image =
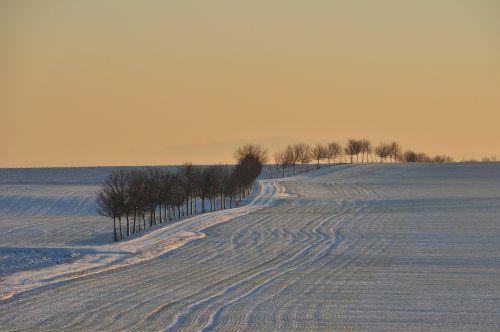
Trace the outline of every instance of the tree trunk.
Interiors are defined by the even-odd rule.
[[[130,226],[129,215],[127,212],[126,217],[126,224],[127,230],[126,234],[127,232],[127,237],[131,236],[130,235]]]
[[[137,214],[138,224],[137,222],[138,226],[138,232],[142,231],[141,230],[141,226],[140,215],[142,215],[142,213],[140,210],[138,216]]]
[[[119,240],[117,238],[116,223],[116,217],[113,217],[113,221],[114,233],[114,241],[115,241]]]
[[[133,228],[132,232],[135,233],[136,233],[136,220],[137,212],[134,208],[133,221]]]
[[[122,225],[121,222],[121,217],[122,216],[118,217],[119,222],[120,238],[121,239],[123,239]]]

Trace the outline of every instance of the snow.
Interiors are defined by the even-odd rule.
[[[58,264],[69,263],[79,258],[80,257],[80,253],[74,250],[36,248],[0,248],[0,275],[4,274],[8,274],[20,271],[37,269]]]
[[[110,238],[110,225],[107,219],[95,216],[95,194],[99,187],[94,185],[3,185],[3,193],[0,197],[0,211],[7,217],[0,238],[6,238],[1,245],[10,244],[15,247],[0,247],[0,262],[5,265],[0,271],[4,276],[1,284],[0,299],[5,299],[34,288],[47,286],[76,278],[126,266],[154,258],[193,240],[202,238],[206,235],[202,231],[206,228],[270,205],[278,194],[280,198],[286,197],[278,183],[283,180],[260,180],[251,196],[241,203],[240,207],[197,215],[182,220],[155,226],[137,234],[137,237],[115,243],[103,242],[99,233],[106,233]],[[79,216],[92,216],[85,222],[86,226],[94,224],[107,225],[104,229],[100,226],[86,244],[71,245],[75,238],[86,232],[76,224]],[[61,245],[57,247],[48,247],[45,236],[51,237],[53,233],[60,233],[62,227],[69,227],[73,240],[68,242],[66,236],[54,242]],[[44,223],[45,218],[62,215],[65,221]],[[25,214],[31,218],[27,224],[19,225],[19,218],[24,218]],[[44,245],[30,250],[19,245],[34,244]],[[95,243],[95,238],[100,238],[102,243]]]
[[[73,250],[80,255],[73,262],[4,274],[0,283],[5,299],[0,301],[0,327],[7,330],[205,330],[325,330],[398,331],[402,330],[455,331],[500,330],[500,163],[485,164],[384,164],[345,166],[327,168],[283,180],[261,179],[259,189],[243,207],[198,216],[156,228],[133,240],[112,244],[98,240],[100,232],[87,230],[87,240],[78,242],[68,227],[58,233],[55,226],[76,223],[77,231],[85,229],[82,225],[104,223],[109,235],[109,224],[95,215],[86,215],[71,207],[67,215],[60,208],[53,217],[37,207],[24,215],[14,208],[7,208],[12,214],[0,216],[3,233],[18,224],[18,228],[7,234],[0,234],[1,247],[27,251],[20,254],[38,263],[37,249],[44,257],[43,247],[52,251],[56,260]],[[33,233],[28,230],[38,222],[43,223],[35,232],[45,229],[53,244],[41,239],[32,239]],[[16,190],[10,186],[11,194],[20,197],[38,189],[34,183],[32,187]],[[44,189],[54,202],[67,189]],[[74,190],[74,197],[92,192],[82,187]],[[9,191],[1,190],[2,195],[9,196]],[[44,196],[41,190],[34,196]]]

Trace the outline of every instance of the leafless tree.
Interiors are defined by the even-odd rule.
[[[356,162],[358,162],[358,156],[361,151],[361,141],[359,140],[353,139],[349,139],[346,145],[345,150],[346,155],[349,155],[350,157],[350,162],[353,163],[353,156],[356,155]]]
[[[230,170],[226,167],[226,171],[224,174],[224,178],[223,193],[225,197],[229,198],[229,203],[231,208],[235,205],[236,197],[238,193],[238,181],[236,172],[234,169]],[[226,207],[225,204],[225,199],[224,202],[224,208]]]
[[[268,151],[259,144],[247,144],[237,149],[234,155],[237,162],[242,162],[246,158],[250,158],[255,160],[262,164],[266,164],[267,160]]]
[[[160,213],[160,223],[169,221],[169,214],[170,216],[169,210],[172,204],[172,194],[173,196],[172,190],[174,183],[174,176],[169,172],[160,172],[159,184],[160,192],[160,207],[159,205]],[[164,212],[163,215],[163,220],[161,214],[162,207]]]
[[[281,167],[282,169],[282,176],[284,179],[285,175],[285,170],[287,166],[288,166],[290,162],[288,158],[288,155],[285,150],[281,152],[275,152],[273,155],[274,160],[277,167]]]
[[[293,174],[296,175],[296,165],[299,161],[299,157],[297,154],[295,149],[293,145],[288,145],[285,150],[286,160],[288,160],[288,164],[292,166],[293,168]]]
[[[324,146],[320,144],[316,144],[313,148],[312,151],[312,155],[317,162],[317,169],[321,168],[320,167],[320,160],[321,160],[327,157],[327,148]]]
[[[249,194],[253,184],[260,174],[262,170],[264,163],[267,159],[267,154],[265,158],[260,155],[248,151],[246,155],[240,155],[235,171],[242,188],[241,192],[244,198]]]
[[[145,190],[141,172],[133,170],[127,172],[127,181],[125,195],[126,208],[126,212],[127,222],[129,222],[129,216],[132,215],[133,221],[132,228],[132,232],[136,234],[137,228],[137,218],[140,214],[145,205],[143,192]],[[129,231],[127,231],[127,236],[129,236]],[[127,229],[130,227],[127,225]],[[140,222],[139,227],[140,229]]]
[[[428,163],[432,162],[432,158],[430,158],[426,153],[422,153],[422,152],[417,154],[417,162],[424,163]]]
[[[432,158],[432,162],[435,163],[444,163],[453,162],[453,158],[450,157],[445,155],[436,155],[436,156]],[[483,160],[484,162],[484,159]]]
[[[375,154],[379,157],[381,162],[386,161],[387,159],[391,154],[391,148],[389,144],[382,142],[375,148]]]
[[[336,158],[340,156],[342,151],[342,147],[341,147],[340,143],[336,142],[331,142],[327,144],[326,149],[326,156],[325,156],[328,161],[329,166],[331,164],[331,160],[334,160],[334,164],[336,159]]]
[[[370,141],[364,138],[359,141],[359,143],[362,156],[362,164],[364,161],[365,154],[368,162],[368,155],[371,154],[372,150],[371,143]]]
[[[210,197],[212,190],[213,184],[214,186],[213,170],[211,167],[207,167],[202,170],[201,177],[201,181],[199,189],[199,194],[201,199],[202,209],[202,213],[206,213],[205,206],[205,200]]]
[[[127,179],[127,173],[123,170],[122,170],[112,172],[103,185],[97,196],[97,206],[98,204],[97,212],[102,215],[113,219],[113,235],[114,241],[118,240],[116,221],[118,218],[119,226],[120,239],[123,238],[121,219],[125,212],[126,208],[125,195]]]
[[[293,154],[295,157],[297,161],[301,163],[301,172],[305,171],[304,170],[304,166],[309,163],[310,163],[312,159],[311,154],[311,148],[308,144],[304,143],[297,143],[293,145]]]
[[[404,152],[403,156],[403,160],[406,162],[414,162],[423,163],[432,162],[432,160],[427,154],[423,153],[418,153],[411,150],[408,150]]]
[[[396,162],[401,159],[402,151],[402,149],[399,143],[395,142],[391,142],[389,145],[389,147],[391,158],[394,162]]]
[[[172,179],[171,196],[170,201],[171,199],[172,208],[174,211],[174,217],[175,215],[175,209],[177,209],[178,217],[179,220],[182,216],[182,211],[181,209],[184,204],[186,198],[185,193],[184,187],[182,182],[182,178],[178,175],[176,174]]]
[[[193,209],[195,198],[195,194],[196,188],[195,188],[197,180],[197,171],[196,167],[191,164],[193,163],[186,163],[179,168],[178,173],[182,181],[183,187],[185,191],[186,199],[186,214],[188,215],[193,214]]]

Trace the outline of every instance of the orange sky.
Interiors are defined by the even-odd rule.
[[[172,164],[190,160],[198,163],[229,162],[236,146],[246,142],[259,142],[274,150],[286,144],[301,141],[312,143],[366,136],[374,142],[397,140],[404,146],[433,154],[448,153],[456,159],[500,155],[500,2],[495,0],[392,0],[224,1],[26,0],[0,0],[0,167],[48,166]]]

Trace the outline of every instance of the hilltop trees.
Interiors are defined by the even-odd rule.
[[[380,162],[449,162],[453,159],[444,155],[439,155],[432,158],[423,153],[415,153],[409,150],[405,156],[400,144],[394,141],[387,143],[382,142],[375,146],[366,138],[360,139],[349,139],[344,146],[336,142],[331,142],[325,145],[317,144],[311,148],[307,144],[303,143],[289,145],[283,150],[273,154],[275,164],[277,169],[281,168],[281,173],[284,178],[288,166],[293,167],[293,175],[297,174],[296,169],[296,165],[299,161],[302,165],[301,170],[313,159],[315,160],[318,168],[322,159],[327,159],[330,166],[332,160],[342,162],[341,158],[343,153],[350,158],[350,163],[357,163],[374,162],[373,153]],[[358,158],[361,153],[361,160]]]
[[[439,155],[433,158],[424,154],[406,155],[403,152],[400,144],[394,141],[387,143],[382,142],[375,146],[366,138],[360,139],[349,139],[344,146],[337,142],[331,142],[325,145],[317,144],[312,147],[305,143],[299,143],[287,145],[284,150],[273,153],[273,159],[276,169],[281,172],[281,176],[285,178],[287,167],[293,167],[293,175],[297,175],[296,166],[300,161],[301,166],[300,171],[302,172],[307,169],[306,165],[315,159],[317,168],[321,165],[321,160],[328,159],[328,165],[331,165],[332,160],[342,162],[341,158],[343,153],[350,158],[350,163],[357,163],[374,162],[374,155],[379,162],[396,162],[400,161],[405,162],[412,162],[413,159],[417,162],[448,162],[453,159],[446,156]],[[361,159],[358,158],[361,153]]]

